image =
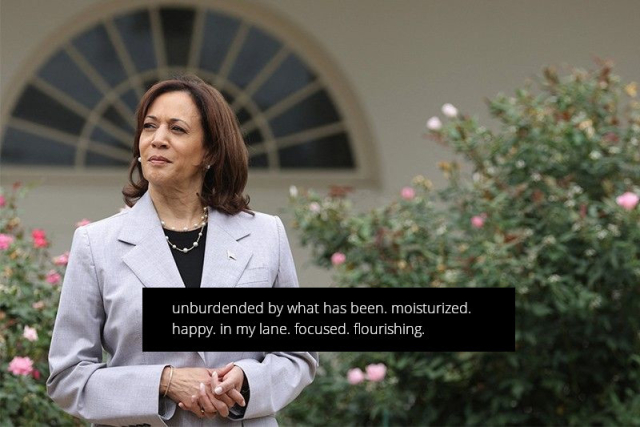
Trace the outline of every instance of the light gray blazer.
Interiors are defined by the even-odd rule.
[[[314,378],[318,360],[317,352],[142,352],[142,287],[184,287],[148,192],[130,210],[77,229],[74,236],[49,354],[50,376],[47,382],[49,396],[67,412],[97,424],[115,425],[190,426],[214,425],[227,426],[277,426],[274,414],[294,399]],[[258,213],[254,216],[245,213],[229,216],[210,209],[201,287],[298,287],[298,282],[293,259],[282,222],[278,217]],[[244,370],[250,389],[250,398],[243,418],[238,420],[216,417],[212,420],[201,420],[190,412],[181,410],[172,400],[158,396],[160,377],[165,366],[214,368],[223,366],[232,361]],[[103,363],[103,347],[109,355],[107,363]]]

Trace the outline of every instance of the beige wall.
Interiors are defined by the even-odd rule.
[[[437,114],[442,103],[451,102],[463,111],[487,117],[484,99],[500,91],[509,92],[540,70],[543,65],[567,63],[590,68],[595,56],[615,60],[617,73],[627,80],[640,80],[640,0],[599,1],[569,0],[520,1],[514,0],[475,1],[389,0],[252,0],[286,18],[318,42],[346,77],[361,104],[374,136],[373,141],[380,160],[380,191],[369,191],[360,197],[362,206],[371,206],[391,197],[416,174],[422,173],[438,182],[437,161],[450,157],[449,152],[421,138],[424,124],[429,116]],[[0,4],[0,91],[4,95],[30,61],[37,61],[35,54],[57,30],[87,9],[106,2],[98,0],[2,0]],[[69,244],[74,222],[83,217],[94,219],[109,215],[122,205],[117,187],[48,188],[45,184],[33,192],[24,206],[26,223],[55,229],[57,252]],[[264,188],[252,182],[249,189],[255,209],[275,213],[286,204],[287,188]],[[329,274],[307,267],[307,253],[294,246],[302,283],[315,286],[329,283]]]

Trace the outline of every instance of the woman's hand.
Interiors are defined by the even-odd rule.
[[[209,387],[202,385],[198,397],[198,405],[204,409],[207,415],[211,414],[215,407],[220,415],[224,417],[228,416],[230,408],[237,404],[243,407],[246,405],[245,399],[240,392],[244,379],[244,373],[240,367],[231,365],[231,369],[228,370],[229,365],[226,366],[224,370],[215,371],[211,370],[211,386]],[[220,410],[216,402],[222,401],[225,405],[224,410]]]
[[[191,411],[201,419],[206,415],[202,413],[200,406],[194,403],[195,399],[192,401],[192,396],[197,395],[200,389],[200,384],[211,384],[211,380],[210,371],[205,368],[174,368],[174,374],[167,395],[171,399],[179,404],[180,408]],[[218,412],[229,411],[224,403],[216,399],[216,401],[212,403]],[[232,363],[219,370],[227,374],[233,367]],[[167,382],[161,380],[161,393],[164,394],[162,383],[166,386]]]
[[[239,367],[234,365],[229,371],[225,373],[217,372],[222,378],[222,382],[216,385],[212,384],[212,389],[216,396],[228,396],[236,403],[243,407],[246,405],[244,398],[240,392],[245,378],[244,371]]]

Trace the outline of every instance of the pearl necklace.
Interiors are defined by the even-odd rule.
[[[201,224],[195,223],[193,226],[194,229],[200,227],[197,239],[193,243],[191,247],[180,248],[178,247],[170,241],[169,236],[165,236],[167,242],[172,249],[176,250],[185,254],[197,247],[202,236],[204,228],[208,221],[208,210],[206,206],[203,209],[204,214],[201,218]],[[165,221],[161,220],[161,225],[166,229],[166,225]],[[189,231],[189,227],[183,227],[183,231]],[[170,227],[171,230],[175,231],[175,227]]]

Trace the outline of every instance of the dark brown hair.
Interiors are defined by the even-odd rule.
[[[142,97],[137,110],[137,126],[133,147],[133,155],[129,170],[129,183],[122,190],[126,204],[131,207],[148,189],[149,182],[143,176],[141,164],[137,160],[140,155],[139,141],[149,107],[161,94],[178,91],[188,92],[199,111],[204,137],[205,156],[202,160],[202,167],[211,166],[206,173],[199,196],[203,204],[230,215],[236,214],[242,211],[252,213],[249,207],[249,196],[242,195],[248,179],[248,152],[240,130],[236,116],[220,92],[195,75],[184,75],[156,83]],[[137,171],[137,180],[133,177]]]

